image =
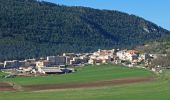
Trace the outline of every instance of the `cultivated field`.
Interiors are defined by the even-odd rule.
[[[54,76],[37,77],[25,78],[21,77],[23,78],[6,79],[5,81],[12,81],[24,86],[24,88],[27,87],[31,87],[31,86],[36,90],[26,90],[15,92],[1,92],[0,95],[0,100],[101,100],[105,99],[110,100],[170,100],[170,84],[169,79],[170,71],[166,70],[162,75],[158,76],[154,75],[152,72],[142,69],[130,68],[118,66],[108,65],[102,65],[100,66],[89,66],[82,68],[78,68],[78,70],[76,73],[64,75]],[[47,84],[51,86],[58,84],[59,86],[63,84],[67,86],[68,85],[78,86],[79,85],[86,84],[88,83],[95,86],[90,87],[68,88],[54,89],[56,88],[42,89],[38,89],[36,88],[38,85],[46,87]],[[99,86],[97,85],[105,81],[105,85]],[[154,76],[155,78],[152,77]],[[42,79],[45,78],[44,80]],[[145,81],[140,81],[143,80]]]
[[[48,84],[53,84],[70,83],[74,83],[87,82],[103,80],[108,80],[122,78],[135,77],[139,77],[150,76],[153,74],[149,71],[147,71],[143,69],[133,68],[129,68],[121,66],[107,65],[102,65],[98,66],[92,65],[88,65],[90,66],[81,67],[77,68],[77,72],[69,74],[61,75],[54,75],[46,76],[28,77],[18,77],[14,78],[0,79],[0,81],[9,81],[14,82],[21,85],[25,85]]]
[[[110,86],[93,88],[89,88],[73,89],[55,90],[40,91],[32,92],[6,92],[0,93],[0,100],[105,100],[103,99],[112,100],[170,100],[170,86],[168,82],[166,81],[153,81],[155,82],[139,83],[123,85]]]

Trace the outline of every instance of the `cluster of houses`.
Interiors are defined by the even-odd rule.
[[[96,65],[108,63],[119,64],[123,64],[130,67],[135,66],[133,65],[143,64],[146,66],[150,63],[150,59],[153,58],[153,55],[148,54],[144,53],[139,53],[138,51],[134,50],[120,50],[116,49],[108,50],[101,50],[99,49],[98,51],[91,53],[63,53],[63,55],[57,56],[48,56],[44,58],[34,59],[27,59],[22,61],[16,60],[9,61],[5,61],[2,63],[0,63],[0,69],[14,69],[18,72],[16,73],[21,73],[38,74],[36,73],[43,74],[49,74],[64,73],[68,73],[76,71],[74,69],[75,66],[82,66],[88,64],[98,64]]]

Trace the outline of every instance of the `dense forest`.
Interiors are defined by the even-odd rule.
[[[90,52],[96,50],[100,48],[102,49],[117,48],[127,48],[134,47],[141,44],[145,43],[146,41],[159,39],[161,37],[169,34],[170,32],[158,26],[151,22],[139,17],[116,11],[102,10],[95,9],[82,7],[71,7],[63,6],[47,2],[34,0],[0,0],[0,60],[15,59],[21,59],[28,58],[45,56],[50,55],[56,55],[65,52]]]

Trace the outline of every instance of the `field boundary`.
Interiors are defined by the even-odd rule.
[[[18,89],[15,89],[13,83],[9,82],[0,82],[0,92],[3,91],[16,91]]]
[[[129,78],[124,78],[109,80],[104,80],[91,82],[75,83],[55,84],[51,84],[35,85],[31,85],[23,86],[24,90],[29,91],[35,91],[44,90],[59,89],[65,89],[80,88],[86,88],[99,87],[106,86],[115,85],[130,84],[134,83],[147,82],[155,80],[155,78],[153,77],[133,77]]]

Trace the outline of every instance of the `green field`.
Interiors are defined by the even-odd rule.
[[[72,89],[54,90],[50,90],[30,92],[26,91],[18,92],[0,92],[0,100],[105,100],[103,99],[112,100],[170,100],[170,70],[165,70],[163,74],[154,77],[158,77],[156,80],[148,82],[136,83],[131,84],[117,85],[101,87],[88,88]],[[83,68],[79,68],[77,72],[72,74],[56,76],[52,76],[44,77],[46,78],[44,80],[40,77],[34,78],[29,78],[33,80],[32,81],[25,78],[7,79],[10,81],[14,81],[16,82],[24,85],[29,84],[38,84],[38,82],[43,82],[40,84],[53,83],[57,83],[76,82],[80,82],[97,80],[108,79],[120,78],[129,77],[135,77],[150,76],[155,75],[149,71],[142,69],[130,68],[118,66],[107,65],[103,65],[101,66],[88,66]],[[54,77],[59,80],[58,81],[54,80],[53,81]],[[68,79],[66,80],[62,80],[63,77]],[[46,79],[48,82],[43,81],[45,80]],[[38,80],[35,82],[33,81]],[[61,76],[62,78],[60,79]],[[48,79],[51,78],[53,79]],[[84,78],[86,79],[81,79]],[[30,83],[25,83],[28,82]]]
[[[0,81],[11,81],[21,85],[46,84],[66,83],[68,83],[85,82],[101,80],[106,80],[119,78],[136,77],[151,76],[152,74],[153,73],[144,69],[132,68],[131,68],[120,66],[110,65],[110,64],[108,65],[104,65],[96,66],[91,65],[83,67],[77,68],[77,72],[69,74],[59,75],[42,76],[32,77],[20,77],[5,79],[0,79]]]
[[[156,81],[152,82],[143,83],[124,85],[116,86],[112,86],[96,88],[86,89],[78,89],[60,90],[43,91],[37,92],[6,92],[0,93],[0,100],[105,100],[103,99],[112,100],[170,100],[170,86],[169,82],[165,81]]]

